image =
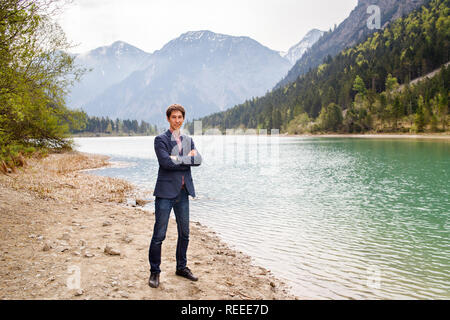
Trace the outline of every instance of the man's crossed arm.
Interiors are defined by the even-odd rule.
[[[199,152],[195,147],[193,140],[189,137],[185,137],[185,141],[183,141],[183,145],[188,148],[189,142],[190,140],[190,150],[186,156],[182,156],[176,155],[178,149],[175,147],[172,151],[172,155],[168,153],[168,148],[164,142],[160,137],[156,137],[154,142],[155,152],[157,156],[160,166],[165,169],[170,170],[188,170],[190,166],[198,166],[202,163],[202,158]]]

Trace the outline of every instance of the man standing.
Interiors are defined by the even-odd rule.
[[[173,104],[165,111],[170,128],[164,133],[154,138],[154,146],[159,164],[159,168],[157,180],[153,195],[155,196],[155,223],[149,250],[150,276],[149,285],[154,288],[159,287],[159,280],[161,257],[161,249],[162,243],[165,238],[171,210],[173,207],[176,219],[178,234],[176,253],[176,274],[194,281],[198,280],[186,265],[188,260],[186,256],[189,239],[189,201],[188,194],[195,198],[195,191],[191,174],[191,166],[200,166],[202,159],[200,153],[196,150],[192,139],[188,136],[180,134],[180,129],[185,118],[185,110],[181,105]]]

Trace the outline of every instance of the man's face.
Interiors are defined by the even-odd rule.
[[[179,130],[181,127],[183,123],[184,119],[182,114],[181,111],[175,110],[176,111],[172,111],[170,116],[168,119],[168,121],[172,130]]]

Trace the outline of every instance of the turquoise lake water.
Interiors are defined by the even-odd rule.
[[[303,137],[194,136],[194,141],[203,158],[202,166],[191,169],[198,197],[191,200],[191,221],[198,221],[212,229],[232,247],[251,256],[254,262],[271,270],[274,275],[286,281],[291,287],[294,294],[306,299],[450,299],[450,142],[443,140],[409,139],[387,139]],[[123,161],[133,163],[128,167],[99,169],[89,173],[126,179],[146,189],[153,189],[157,176],[158,164],[153,147],[153,137],[103,137],[99,138],[74,138],[79,151],[110,155],[112,161]],[[148,209],[154,209],[151,202]]]

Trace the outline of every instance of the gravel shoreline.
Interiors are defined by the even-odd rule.
[[[230,249],[214,232],[197,222],[191,222],[191,234],[188,255],[188,265],[199,278],[197,283],[175,276],[175,253],[177,234],[175,220],[171,219],[163,246],[161,284],[158,289],[150,288],[147,283],[149,274],[148,251],[154,220],[154,211],[142,209],[141,197],[151,199],[151,191],[142,190],[125,180],[91,175],[83,170],[109,166],[108,157],[72,151],[64,153],[54,153],[43,159],[27,159],[27,165],[8,175],[0,174],[0,252],[1,268],[0,299],[186,299],[297,299],[286,284],[273,276],[269,270],[253,264],[251,258],[239,251]],[[127,199],[137,199],[138,206],[127,205]]]

